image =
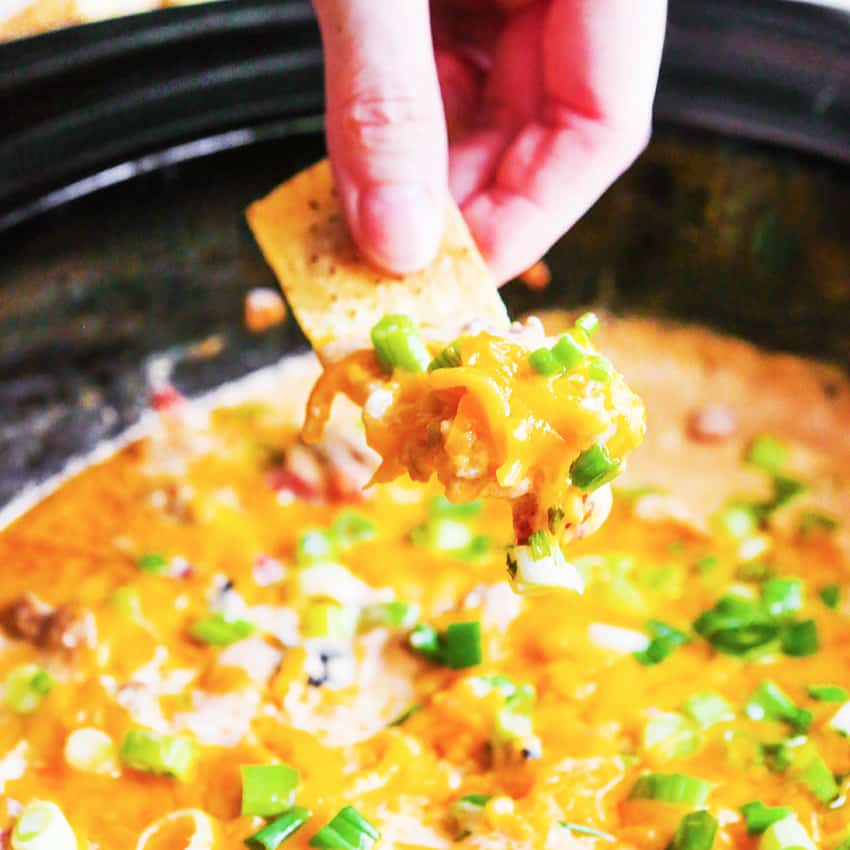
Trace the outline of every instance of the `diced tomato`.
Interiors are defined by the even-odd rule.
[[[321,494],[315,486],[307,482],[295,473],[284,467],[280,467],[272,471],[269,476],[269,486],[278,493],[289,492],[294,498],[306,501],[315,501],[319,499]]]
[[[148,400],[150,407],[157,411],[161,411],[173,408],[185,401],[185,397],[171,384],[164,384],[150,389]]]

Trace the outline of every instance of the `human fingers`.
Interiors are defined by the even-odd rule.
[[[436,255],[442,237],[447,189],[447,143],[444,117],[432,47],[427,0],[410,0],[397,4],[381,4],[368,0],[315,0],[325,52],[328,146],[345,214],[355,241],[368,258],[391,273],[405,273],[424,267]]]

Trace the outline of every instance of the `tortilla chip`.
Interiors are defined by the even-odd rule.
[[[432,264],[422,271],[395,278],[382,274],[360,256],[346,227],[329,162],[325,159],[292,178],[247,210],[247,219],[264,254],[275,273],[301,327],[317,351],[330,358],[337,342],[349,347],[368,345],[370,329],[387,313],[406,313],[418,322],[426,337],[442,338],[446,330],[455,331],[468,321],[479,320],[498,329],[506,327],[510,320],[489,272],[456,206],[449,201],[444,240],[439,254]]]

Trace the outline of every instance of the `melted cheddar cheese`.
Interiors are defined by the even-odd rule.
[[[406,473],[414,480],[426,482],[435,474],[452,502],[465,502],[483,495],[505,498],[512,503],[516,540],[523,545],[534,531],[544,529],[567,540],[601,524],[604,516],[592,517],[593,509],[602,503],[589,499],[589,489],[576,486],[571,477],[573,464],[583,451],[598,444],[604,445],[613,462],[620,464],[642,441],[645,427],[643,404],[613,368],[594,373],[595,350],[587,334],[577,327],[572,331],[587,356],[575,367],[546,377],[531,365],[527,341],[482,331],[462,335],[451,345],[459,365],[413,372],[397,369],[387,376],[373,350],[358,351],[328,366],[309,399],[304,435],[308,442],[319,439],[336,395],[344,394],[362,408],[367,442],[383,459],[373,479],[377,482],[390,481]]]
[[[517,597],[503,578],[503,548],[511,539],[509,506],[490,498],[457,521],[482,543],[476,550],[442,549],[415,532],[446,508],[433,485],[402,479],[359,490],[377,463],[358,436],[352,412],[340,411],[321,444],[309,447],[298,440],[297,411],[315,367],[297,361],[280,378],[287,403],[279,409],[254,401],[215,410],[206,423],[179,406],[163,412],[152,436],[83,471],[0,534],[0,683],[0,846],[6,847],[24,808],[39,799],[58,805],[82,850],[237,850],[266,820],[241,814],[240,766],[286,763],[301,774],[295,802],[313,814],[281,847],[299,850],[344,806],[354,806],[381,834],[375,850],[474,848],[500,850],[664,850],[692,805],[632,796],[639,777],[651,772],[686,775],[708,783],[707,810],[718,823],[715,850],[760,848],[761,836],[749,833],[740,807],[751,801],[789,808],[816,847],[832,850],[849,837],[850,740],[833,725],[842,703],[814,699],[813,685],[850,690],[850,561],[830,523],[789,502],[741,536],[685,517],[668,495],[623,490],[602,530],[574,543],[573,558],[587,581],[586,596]],[[770,614],[780,631],[811,620],[817,633],[818,650],[801,657],[784,652],[778,639],[749,654],[726,654],[693,626],[728,595],[757,602],[782,578],[799,579],[799,596],[784,597],[788,612]],[[183,780],[136,770],[119,757],[83,764],[67,750],[70,735],[94,729],[117,745],[133,728],[185,736],[197,747],[197,763]],[[378,625],[367,613],[394,600],[418,608],[416,621],[442,631],[460,622],[480,624],[481,661],[456,670],[410,649],[411,625]],[[747,707],[765,681],[777,685],[806,717],[805,733]],[[25,664],[48,673],[53,685],[26,714],[14,709],[7,682]],[[502,723],[509,689],[526,687],[534,702],[518,747]],[[563,426],[542,379],[528,377],[512,402]],[[225,647],[193,637],[197,623],[212,614],[251,628]],[[360,617],[351,634],[316,638],[315,612],[330,604]],[[338,552],[317,556],[304,534],[336,527],[359,530]],[[792,761],[802,745],[819,757],[834,787],[826,796]],[[569,428],[571,451],[598,435],[599,420],[570,410]],[[728,706],[709,724],[695,720],[693,698],[710,693]],[[647,659],[660,624],[683,635],[656,664]],[[459,799],[482,794],[475,818],[458,813]],[[484,357],[504,343],[481,338],[468,341]],[[331,581],[316,584],[314,567],[335,564]],[[347,361],[359,388],[355,366],[375,375],[367,357]]]

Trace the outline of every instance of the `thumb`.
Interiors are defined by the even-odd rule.
[[[338,183],[342,205],[353,236],[361,251],[373,262],[390,272],[402,274],[422,268],[434,258],[441,241],[447,197],[447,145],[445,123],[433,53],[427,0],[404,0],[398,4],[369,0],[314,0],[321,28],[325,57],[328,148]]]

